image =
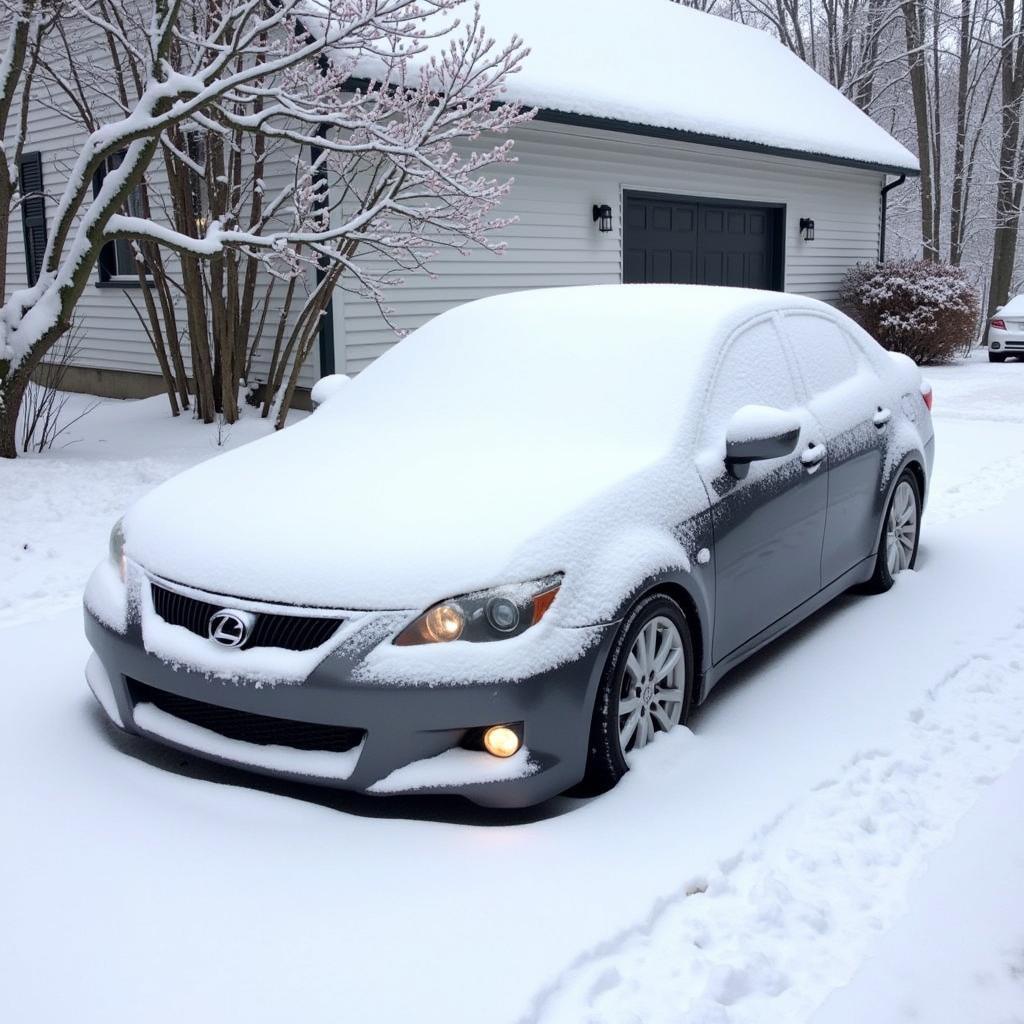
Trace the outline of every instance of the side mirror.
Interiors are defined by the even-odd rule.
[[[318,407],[337,395],[347,385],[351,382],[351,378],[343,374],[333,374],[321,378],[312,387],[310,397],[314,407]]]
[[[743,479],[747,474],[751,462],[783,457],[792,453],[797,446],[801,429],[800,420],[793,414],[769,406],[749,405],[741,408],[729,420],[726,433],[726,468],[735,479]]]

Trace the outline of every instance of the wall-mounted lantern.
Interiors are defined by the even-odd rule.
[[[612,210],[610,206],[606,204],[599,205],[595,204],[593,207],[593,219],[598,225],[600,232],[605,233],[611,232],[613,228],[612,219]]]
[[[815,236],[815,224],[813,219],[809,218],[801,218],[799,222],[799,227],[803,240],[809,242],[814,240]]]

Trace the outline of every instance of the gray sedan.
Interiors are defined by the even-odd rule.
[[[566,791],[597,793],[612,787],[651,742],[678,727],[732,667],[852,586],[879,593],[914,564],[934,451],[930,390],[910,360],[887,353],[846,317],[820,302],[785,294],[736,289],[654,285],[553,289],[483,299],[443,314],[402,341],[353,380],[326,379],[315,390],[321,404],[307,420],[193,468],[150,492],[113,529],[110,555],[96,569],[85,595],[89,685],[115,726],[169,746],[255,771],[370,793],[456,793],[491,806],[525,806]]]

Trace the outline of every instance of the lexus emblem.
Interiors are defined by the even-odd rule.
[[[237,648],[243,645],[248,638],[256,617],[252,613],[231,609],[222,609],[213,613],[208,621],[207,634],[210,640],[222,646],[230,648]]]

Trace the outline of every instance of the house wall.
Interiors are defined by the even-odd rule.
[[[74,368],[65,381],[70,387],[94,393],[131,397],[162,392],[163,386],[158,376],[138,377],[159,374],[157,359],[135,308],[146,317],[140,288],[111,282],[101,283],[97,267],[76,308],[74,335],[77,355]],[[56,91],[45,101],[42,92],[45,82],[36,82],[40,93],[32,102],[24,153],[41,152],[49,234],[57,204],[86,134],[66,99]],[[20,213],[14,211],[8,243],[7,292],[26,287],[28,282]],[[256,376],[267,367],[274,331],[283,314],[285,284],[277,281],[270,296],[263,339],[254,361]],[[154,218],[170,225],[170,211],[160,206],[169,202],[163,158],[159,152],[151,163],[148,177]],[[295,177],[289,150],[281,144],[263,175],[269,197]],[[93,113],[100,120],[118,117],[116,107],[96,91],[113,88],[97,69]],[[183,295],[175,293],[175,309],[187,371],[191,371]],[[299,285],[288,323],[297,317],[305,290],[313,284],[312,271]],[[301,384],[309,386],[319,375],[315,359],[302,371]],[[258,277],[257,296],[262,296],[271,277],[263,271]],[[87,39],[96,36],[96,30],[82,24],[79,35]],[[172,275],[175,271],[176,257],[167,251],[164,256]],[[105,56],[106,48],[97,36],[93,53]],[[6,34],[0,28],[0,47]]]
[[[451,306],[498,292],[535,287],[618,282],[621,278],[622,193],[626,189],[785,204],[786,289],[830,301],[846,268],[857,262],[877,258],[881,173],[660,139],[536,122],[515,131],[517,162],[508,169],[516,181],[496,216],[517,216],[519,222],[493,235],[508,244],[503,256],[477,250],[467,257],[451,250],[440,253],[431,267],[438,277],[413,276],[387,296],[392,321],[403,330],[412,329]],[[79,303],[80,346],[77,363],[90,371],[81,375],[81,386],[104,393],[153,393],[160,388],[152,379],[132,385],[131,374],[156,374],[158,365],[132,304],[140,301],[138,289],[99,286],[97,273]],[[395,343],[396,336],[371,300],[338,290],[333,309],[335,367],[339,372],[356,373]],[[27,151],[42,152],[46,191],[58,194],[82,137],[73,120],[42,104],[32,111]],[[10,230],[9,289],[27,283],[20,219]],[[614,232],[601,235],[591,217],[594,203],[610,203],[615,211]],[[270,188],[291,173],[286,154],[281,152],[266,176]],[[816,240],[808,244],[799,238],[798,221],[803,215],[815,218]],[[304,371],[302,383],[309,385],[321,372],[315,354]],[[162,160],[153,163],[153,195],[161,193]],[[281,318],[277,299],[272,299],[269,324]],[[47,201],[47,216],[52,217],[56,198]]]
[[[619,282],[622,274],[622,191],[633,190],[785,204],[785,290],[832,301],[844,272],[854,263],[877,259],[879,236],[879,193],[885,177],[878,172],[631,135],[535,122],[514,132],[517,163],[509,169],[515,180],[510,196],[500,205],[501,216],[516,215],[520,222],[494,235],[508,243],[504,256],[479,251],[468,257],[446,251],[432,264],[440,279],[412,278],[388,296],[393,321],[402,329],[412,329],[451,306],[498,292],[527,288]],[[335,352],[338,371],[357,373],[397,340],[372,301],[339,291],[335,301]],[[601,235],[592,219],[593,204],[609,203],[615,212],[614,231]],[[797,229],[801,216],[815,219],[816,240],[804,243]]]

